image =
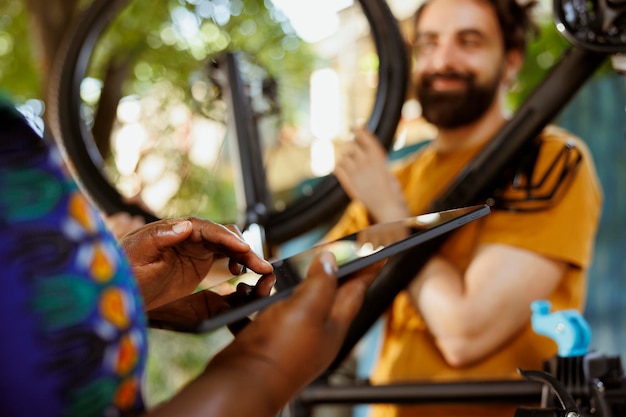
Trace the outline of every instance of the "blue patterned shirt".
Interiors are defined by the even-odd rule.
[[[111,417],[136,415],[144,410],[140,389],[147,355],[147,332],[141,297],[127,261],[114,239],[105,229],[97,212],[82,195],[65,170],[58,151],[35,133],[9,103],[0,103],[0,328],[3,334],[0,344],[0,416],[15,417]]]

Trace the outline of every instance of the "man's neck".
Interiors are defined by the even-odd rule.
[[[445,129],[439,128],[437,137],[435,139],[434,144],[438,152],[447,153],[459,151],[481,145],[493,138],[502,126],[508,121],[499,108],[492,108],[485,113],[482,117],[471,124],[451,129]]]

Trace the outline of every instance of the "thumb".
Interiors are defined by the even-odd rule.
[[[161,248],[165,248],[177,245],[190,236],[193,230],[192,222],[188,220],[176,220],[172,222],[164,224],[159,224],[153,232],[154,239],[154,243]]]
[[[175,220],[171,221],[160,221],[149,224],[125,236],[119,241],[128,254],[137,257],[141,254],[148,256],[154,255],[154,250],[159,251],[175,245],[189,237],[193,229],[190,220]]]
[[[160,237],[171,236],[182,236],[187,237],[192,230],[192,226],[191,221],[187,220],[183,220],[181,221],[175,221],[175,222],[157,227],[156,235]]]

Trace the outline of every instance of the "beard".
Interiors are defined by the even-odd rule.
[[[423,76],[417,83],[416,90],[418,100],[421,104],[423,117],[430,123],[440,128],[449,129],[456,128],[470,124],[479,119],[487,110],[493,102],[499,89],[502,69],[494,77],[483,84],[477,84],[475,75],[452,72],[432,74]],[[463,91],[443,92],[433,90],[432,84],[435,79],[450,79],[461,80],[465,82],[466,87]]]

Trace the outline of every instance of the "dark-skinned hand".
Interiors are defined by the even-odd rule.
[[[141,290],[147,311],[153,309],[190,294],[195,290],[210,270],[216,260],[229,258],[229,271],[234,275],[240,274],[245,267],[261,275],[270,273],[273,269],[270,263],[258,256],[238,234],[227,227],[204,219],[190,217],[177,219],[165,219],[150,223],[126,235],[119,241],[128,258]]]
[[[335,257],[329,252],[323,252],[314,259],[306,278],[294,291],[290,297],[280,300],[263,310],[254,320],[238,333],[232,343],[214,357],[201,374],[170,401],[162,404],[150,413],[150,417],[163,417],[173,415],[183,415],[187,417],[236,417],[240,416],[275,417],[286,403],[324,371],[335,358],[344,340],[349,327],[360,308],[367,289],[383,266],[383,261],[356,273],[339,287],[337,283]]]

